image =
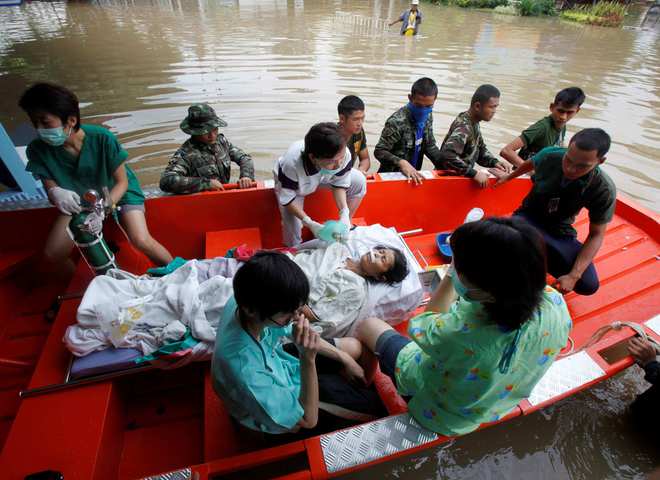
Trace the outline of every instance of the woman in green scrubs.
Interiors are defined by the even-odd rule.
[[[38,138],[31,142],[27,149],[28,163],[26,169],[43,182],[50,200],[60,211],[48,236],[44,253],[46,260],[53,264],[65,263],[65,273],[71,272],[75,267],[69,257],[74,244],[65,230],[72,216],[80,211],[80,198],[89,188],[101,192],[104,187],[108,188],[112,207],[119,207],[120,221],[125,229],[132,244],[157,265],[165,265],[173,259],[170,253],[150,235],[145,218],[144,196],[135,175],[125,162],[128,155],[112,133],[104,128],[92,125],[81,125],[78,100],[75,94],[64,87],[47,83],[38,83],[27,89],[18,104],[29,116],[38,133]]]

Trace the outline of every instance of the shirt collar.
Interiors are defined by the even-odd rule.
[[[310,176],[317,174],[319,171],[318,169],[305,153],[301,153],[301,156],[304,170],[307,175]]]

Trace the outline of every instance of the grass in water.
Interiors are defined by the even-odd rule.
[[[604,26],[610,26],[615,27],[620,26],[627,12],[627,6],[613,1],[607,1],[588,6],[579,6],[561,13],[561,18],[572,21],[588,24]]]

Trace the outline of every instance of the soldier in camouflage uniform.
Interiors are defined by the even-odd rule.
[[[488,176],[486,172],[475,169],[475,164],[490,168],[494,168],[507,173],[511,170],[511,166],[505,162],[501,161],[489,152],[482,137],[479,125],[480,121],[490,121],[493,117],[499,104],[500,91],[492,85],[482,85],[476,91],[472,98],[470,109],[458,115],[452,124],[444,140],[440,150],[440,168],[465,177],[471,178],[484,188],[488,185]]]
[[[433,132],[433,124],[432,109],[437,96],[437,86],[431,78],[421,78],[413,84],[409,98],[409,103],[390,116],[387,120],[373,154],[380,163],[379,172],[395,172],[399,171],[411,180],[418,184],[422,182],[423,178],[419,171],[422,165],[424,155],[430,158],[435,166],[439,165],[440,155]]]
[[[207,104],[195,104],[188,108],[188,116],[181,122],[180,127],[183,131],[192,136],[175,153],[162,175],[160,182],[160,187],[163,191],[180,194],[200,192],[206,190],[224,190],[223,185],[230,181],[230,161],[237,163],[240,168],[238,184],[239,188],[248,188],[253,186],[254,176],[253,162],[250,156],[230,143],[223,134],[218,133],[218,127],[226,127],[226,123],[218,117],[212,107]]]

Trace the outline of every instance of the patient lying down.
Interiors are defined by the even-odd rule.
[[[96,277],[90,284],[77,311],[77,323],[67,328],[64,338],[65,345],[76,355],[81,356],[113,346],[119,348],[135,348],[148,355],[168,343],[179,340],[188,332],[199,342],[193,349],[193,359],[208,357],[213,350],[218,322],[225,304],[233,296],[232,278],[241,265],[237,260],[219,257],[212,260],[191,260],[170,274],[163,277],[136,276],[121,270],[111,270],[107,275]],[[348,334],[355,322],[372,314],[375,301],[370,301],[370,292],[377,284],[393,288],[409,274],[407,259],[398,249],[380,245],[375,246],[360,256],[352,255],[349,247],[338,242],[325,247],[298,251],[295,255],[288,254],[303,271],[310,282],[310,294],[303,312],[320,330],[324,338],[344,337]]]

